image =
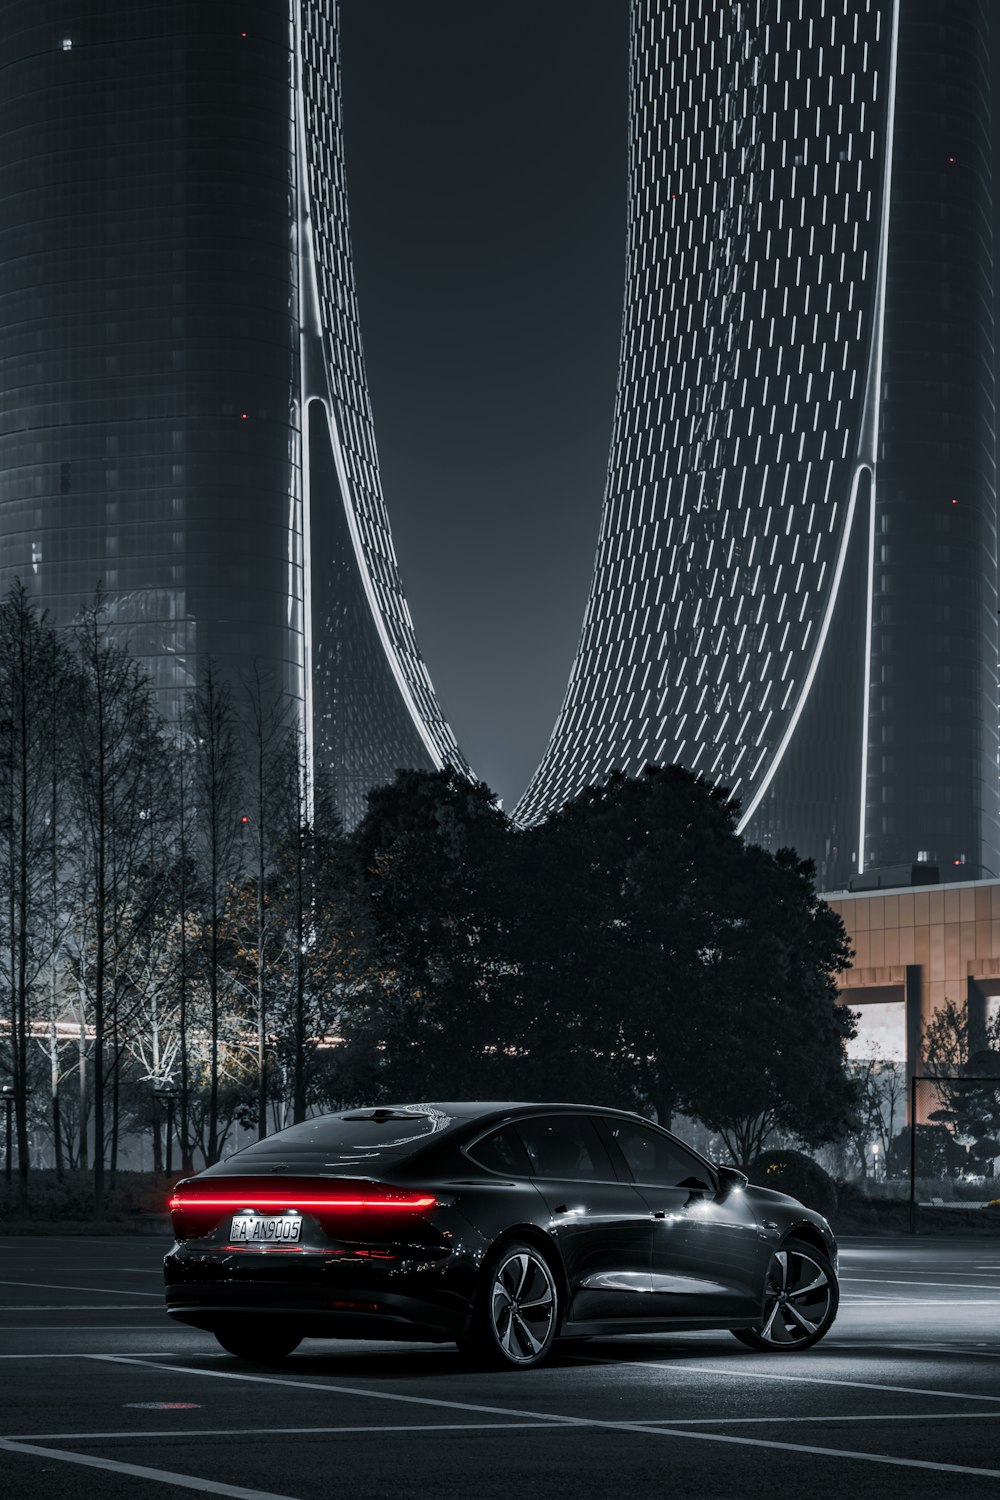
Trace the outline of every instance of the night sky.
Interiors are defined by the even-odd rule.
[[[628,12],[625,0],[342,0],[343,91],[349,203],[362,332],[387,504],[406,592],[420,644],[443,707],[473,768],[512,808],[541,758],[562,700],[583,619],[596,542],[612,426],[624,286],[626,216]]]

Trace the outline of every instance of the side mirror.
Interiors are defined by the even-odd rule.
[[[720,1203],[726,1201],[734,1191],[741,1191],[748,1186],[748,1177],[742,1172],[737,1169],[721,1165],[717,1170],[719,1182],[719,1188],[716,1199]]]

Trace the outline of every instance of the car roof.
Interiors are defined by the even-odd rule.
[[[458,1121],[544,1110],[607,1114],[633,1120],[645,1119],[634,1111],[625,1111],[611,1106],[567,1101],[540,1100],[528,1101],[478,1100],[401,1102],[359,1107],[348,1111],[339,1111],[338,1114],[359,1114],[368,1110],[433,1111],[448,1115]]]

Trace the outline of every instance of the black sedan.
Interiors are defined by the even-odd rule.
[[[272,1360],[288,1355],[305,1338],[452,1340],[475,1358],[515,1369],[540,1364],[557,1338],[722,1328],[757,1350],[799,1352],[818,1342],[833,1323],[838,1303],[837,1246],[827,1220],[782,1193],[750,1186],[742,1172],[711,1164],[668,1132],[632,1114],[584,1105],[461,1103],[408,1104],[355,1109],[292,1126],[179,1183],[169,1203],[177,1242],[165,1259],[167,1312],[176,1320],[211,1331],[226,1350],[240,1358]]]

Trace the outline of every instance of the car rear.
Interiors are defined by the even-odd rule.
[[[400,1141],[393,1119],[384,1112],[328,1118],[303,1139],[301,1126],[282,1132],[230,1159],[227,1163],[178,1184],[169,1203],[176,1243],[165,1259],[166,1309],[175,1320],[215,1332],[288,1320],[306,1337],[458,1338],[465,1323],[482,1244],[478,1235],[456,1210],[455,1197],[414,1179],[427,1132]]]

